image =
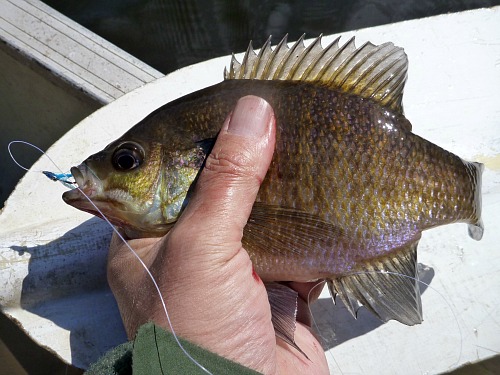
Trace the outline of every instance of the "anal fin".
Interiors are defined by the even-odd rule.
[[[355,318],[360,305],[364,306],[384,322],[393,319],[407,325],[414,325],[422,322],[422,311],[420,291],[418,283],[417,264],[417,240],[401,249],[386,257],[378,259],[359,270],[359,272],[334,280],[326,281],[333,298],[338,295]]]
[[[295,342],[294,337],[296,326],[297,305],[298,293],[294,290],[284,285],[274,282],[265,283],[265,284],[271,309],[272,321],[276,336],[297,350],[308,359],[307,355],[299,348]]]

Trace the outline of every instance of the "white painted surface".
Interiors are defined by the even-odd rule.
[[[139,87],[164,75],[68,18],[38,0],[0,0],[0,39],[8,45],[44,67],[61,79],[67,80],[102,103],[107,103],[138,87]]]
[[[465,158],[484,162],[486,167],[483,177],[483,218],[486,230],[482,241],[476,242],[468,238],[466,226],[457,224],[425,232],[419,248],[419,262],[431,268],[423,274],[433,280],[423,295],[424,323],[415,327],[407,327],[395,322],[381,325],[362,309],[356,322],[340,307],[333,308],[329,299],[321,298],[313,310],[326,344],[334,348],[327,353],[332,373],[357,374],[417,374],[438,373],[457,367],[461,364],[495,355],[500,351],[499,303],[500,287],[500,251],[500,143],[500,7],[371,28],[343,35],[356,35],[358,44],[368,40],[376,44],[389,41],[405,48],[410,60],[409,76],[404,99],[405,111],[413,126],[414,132]],[[101,221],[65,205],[59,197],[65,189],[35,171],[56,169],[43,157],[23,179],[8,201],[0,217],[0,303],[4,312],[17,320],[34,339],[58,353],[63,359],[84,368],[104,350],[125,339],[114,301],[105,283],[104,269],[109,230]],[[229,58],[221,58],[183,69],[129,93],[93,114],[76,126],[49,149],[48,153],[65,171],[115,139],[147,114],[165,102],[221,80],[223,68],[229,64]],[[325,45],[334,36],[325,38]]]

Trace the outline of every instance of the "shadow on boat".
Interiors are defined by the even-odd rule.
[[[91,363],[96,361],[103,353],[127,340],[115,299],[107,283],[106,274],[106,261],[111,234],[111,230],[107,224],[98,218],[92,218],[64,234],[59,238],[46,244],[32,247],[28,246],[12,246],[11,249],[21,254],[26,252],[30,254],[28,273],[22,282],[21,308],[50,321],[69,332],[69,337],[72,362],[76,367],[85,368]],[[61,341],[61,345],[55,345],[63,348],[68,337],[59,330],[60,334],[54,334],[53,341]],[[39,326],[30,328],[34,330],[44,330]]]
[[[350,340],[374,330],[386,323],[378,319],[378,318],[363,307],[358,310],[356,320],[350,313],[339,298],[336,299],[336,304],[334,304],[331,298],[322,298],[311,304],[311,311],[314,322],[313,327],[324,350],[331,349]],[[435,274],[434,269],[428,266],[419,263],[418,268],[420,290],[422,294],[426,291]]]

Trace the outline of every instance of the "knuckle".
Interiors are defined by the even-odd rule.
[[[237,154],[228,154],[223,151],[218,152],[212,152],[208,157],[205,164],[205,169],[211,173],[226,175],[228,177],[240,178],[245,177],[254,177],[256,173],[252,158],[249,152],[243,151]]]

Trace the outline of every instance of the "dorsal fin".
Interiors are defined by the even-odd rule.
[[[403,49],[395,46],[389,42],[377,46],[368,42],[356,49],[354,38],[349,39],[344,45],[339,45],[340,38],[336,39],[324,49],[321,44],[321,36],[315,39],[307,48],[304,44],[304,35],[289,48],[286,35],[274,49],[271,48],[271,38],[269,38],[257,54],[250,44],[240,65],[233,54],[229,70],[225,70],[224,75],[225,79],[293,80],[317,82],[339,90],[373,100],[388,108],[402,113],[402,95],[407,75],[408,61]]]

